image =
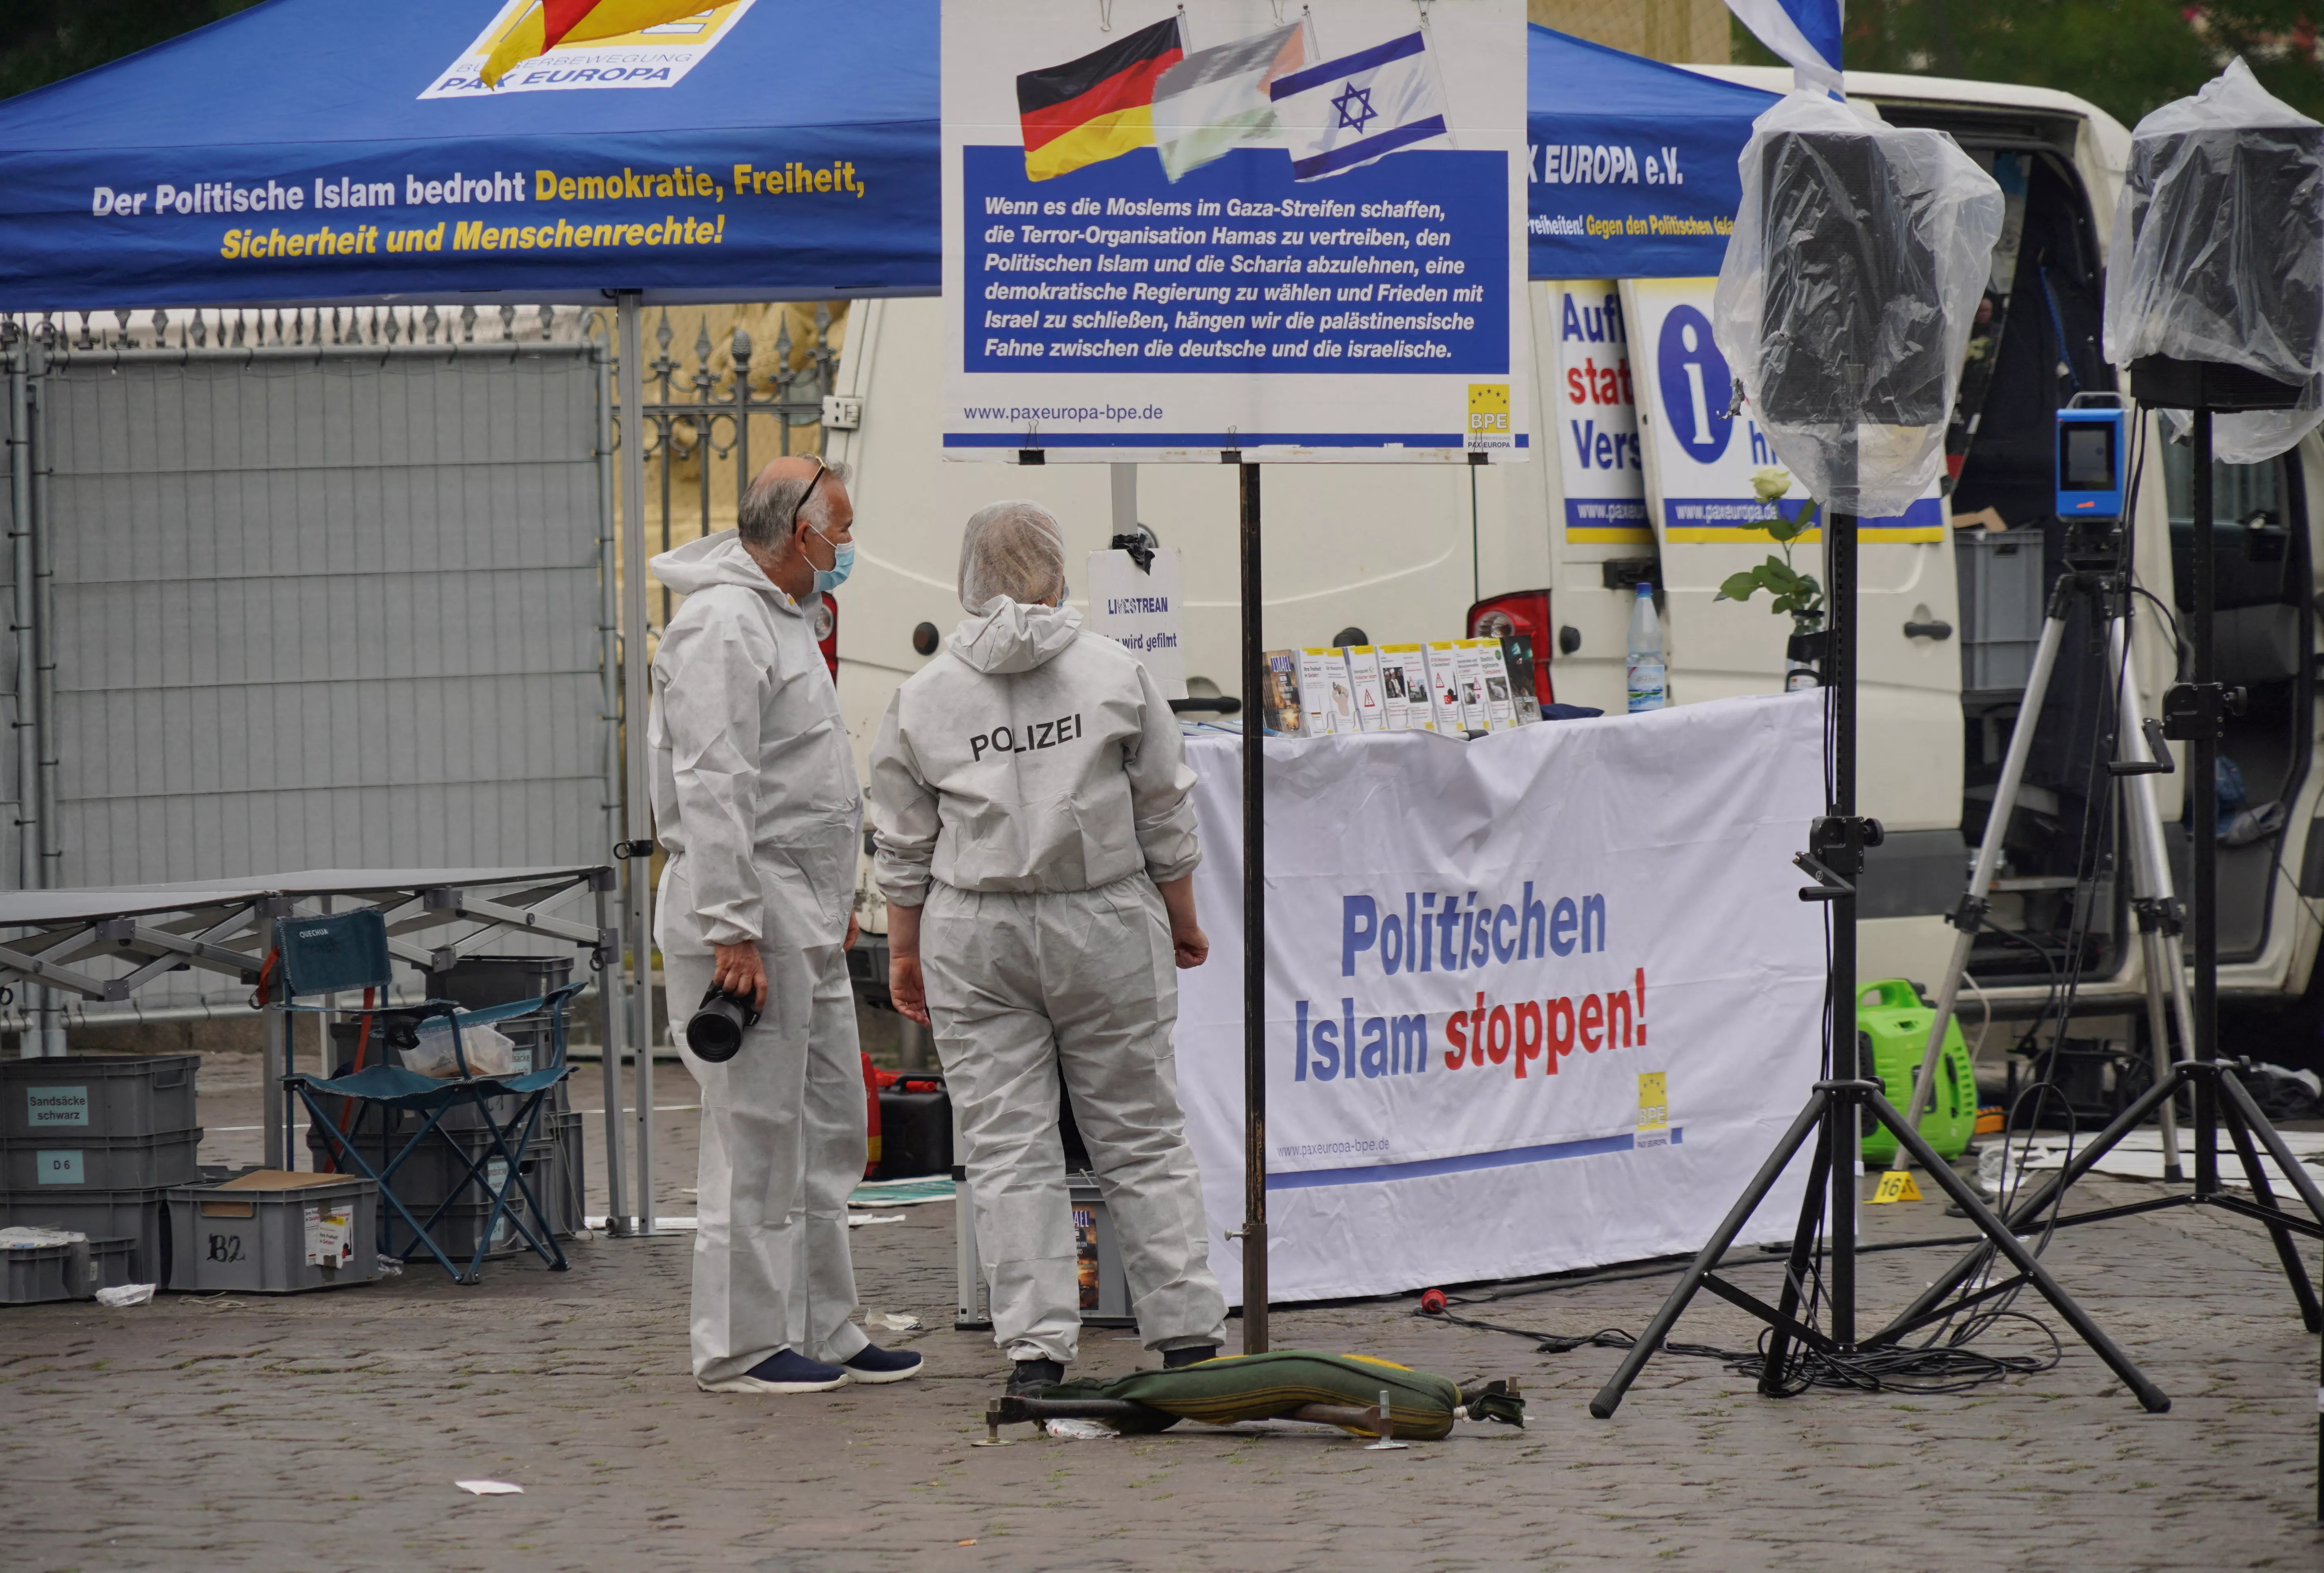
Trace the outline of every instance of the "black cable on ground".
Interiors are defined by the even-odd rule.
[[[2037,1329],[2049,1346],[2046,1355],[1995,1355],[1962,1346],[1967,1342],[1826,1353],[1795,1345],[1786,1357],[1778,1396],[1793,1396],[1818,1388],[1932,1395],[1964,1393],[2008,1377],[2036,1374],[2053,1368],[2062,1356],[2060,1343],[2046,1324],[2024,1313],[2011,1311],[1978,1319],[1971,1326],[1979,1335],[2002,1319],[2024,1322]],[[1447,1309],[1420,1309],[1415,1314],[1475,1330],[1490,1331],[1527,1339],[1544,1355],[1565,1354],[1588,1346],[1628,1350],[1635,1346],[1637,1337],[1619,1328],[1605,1328],[1582,1336],[1548,1333],[1462,1317]],[[1693,1343],[1665,1342],[1661,1353],[1717,1361],[1735,1374],[1757,1382],[1765,1372],[1767,1332],[1763,1332],[1758,1348],[1744,1351]]]

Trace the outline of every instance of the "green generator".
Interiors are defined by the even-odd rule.
[[[1935,1012],[1922,1003],[1912,983],[1901,978],[1864,984],[1858,992],[1858,1047],[1866,1069],[1884,1085],[1888,1100],[1901,1114],[1905,1110]],[[1978,1099],[1973,1069],[1957,1015],[1947,1025],[1920,1132],[1942,1158],[1952,1160],[1966,1152],[1977,1124]],[[1868,1170],[1887,1167],[1896,1156],[1897,1140],[1885,1126],[1871,1125],[1862,1139],[1862,1156]]]

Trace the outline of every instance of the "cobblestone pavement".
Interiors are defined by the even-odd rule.
[[[1193,1427],[1136,1441],[1020,1440],[998,1450],[970,1448],[1004,1367],[985,1336],[950,1331],[951,1209],[939,1204],[854,1234],[865,1307],[917,1311],[936,1330],[904,1337],[929,1358],[922,1381],[790,1400],[700,1394],[686,1375],[687,1235],[576,1243],[570,1274],[503,1262],[472,1290],[417,1268],[379,1286],[283,1299],[171,1297],[123,1312],[75,1302],[0,1312],[0,1567],[16,1570],[473,1568],[860,1570],[1413,1568],[2159,1569],[2320,1566],[2324,1542],[2313,1522],[2318,1341],[2301,1331],[2264,1235],[2226,1215],[2184,1209],[2067,1232],[2046,1260],[2174,1402],[2168,1415],[2146,1416],[2078,1345],[2054,1371],[1954,1397],[1821,1393],[1771,1402],[1711,1360],[1661,1356],[1612,1422],[1591,1420],[1583,1405],[1619,1356],[1603,1347],[1545,1356],[1519,1339],[1417,1320],[1410,1299],[1277,1311],[1276,1345],[1368,1352],[1454,1375],[1514,1374],[1529,1397],[1530,1428],[1465,1427],[1449,1441],[1374,1454],[1337,1435],[1238,1434]],[[1643,1323],[1670,1283],[1657,1276],[1508,1300],[1474,1315],[1569,1334]],[[1937,1256],[1906,1252],[1866,1258],[1868,1303],[1898,1305]],[[1934,1201],[1869,1210],[1876,1238],[1957,1234]],[[1706,1297],[1680,1326],[1680,1339],[1738,1346],[1754,1333],[1741,1315]],[[1093,1332],[1080,1369],[1108,1374],[1151,1362],[1130,1340]],[[525,1495],[474,1499],[450,1483],[479,1476],[522,1484]],[[2092,1181],[2085,1206],[2153,1195],[2138,1181]],[[692,1155],[671,1133],[669,1188]],[[1772,1266],[1738,1271],[1773,1292]],[[685,1102],[682,1072],[657,1102]]]

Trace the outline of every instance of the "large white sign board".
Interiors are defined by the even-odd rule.
[[[1223,449],[1257,460],[1499,461],[1526,458],[1526,36],[1519,0],[1337,0],[1329,7],[1281,8],[1267,0],[945,0],[943,11],[943,269],[949,331],[945,451],[958,459],[1217,461]]]
[[[1419,732],[1268,742],[1267,1061],[1270,1286],[1291,1301],[1545,1272],[1698,1249],[1805,1102],[1819,1069],[1823,944],[1822,910],[1796,899],[1802,877],[1791,863],[1821,804],[1820,695],[1729,699],[1632,717],[1540,724],[1464,744]],[[1178,1079],[1211,1215],[1213,1266],[1231,1297],[1240,1284],[1239,1247],[1222,1233],[1242,1218],[1243,1150],[1240,744],[1228,738],[1191,740],[1204,856],[1195,884],[1212,959],[1180,976]],[[1741,1235],[1748,1244],[1789,1237],[1805,1180],[1803,1156]]]

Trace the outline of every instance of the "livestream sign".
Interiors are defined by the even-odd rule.
[[[1822,912],[1799,899],[1792,857],[1821,803],[1820,698],[1792,695],[1726,699],[1636,716],[1523,727],[1462,745],[1421,732],[1267,743],[1268,956],[1266,996],[1270,1280],[1274,1294],[1292,1300],[1397,1291],[1431,1284],[1543,1273],[1699,1249],[1803,1103],[1819,1071]],[[1213,1267],[1231,1296],[1240,1280],[1229,1228],[1243,1213],[1243,1022],[1239,741],[1195,737],[1188,742],[1204,851],[1195,893],[1213,945],[1208,964],[1179,975],[1177,1076],[1211,1217]],[[1804,1181],[1804,1160],[1777,1187],[1740,1238],[1748,1244],[1789,1237]]]
[[[1515,0],[1355,0],[1292,13],[1259,1],[945,0],[943,11],[943,255],[949,343],[945,450],[953,458],[1214,462],[1230,449],[1252,460],[1507,461],[1526,458],[1526,143],[1525,9]]]

